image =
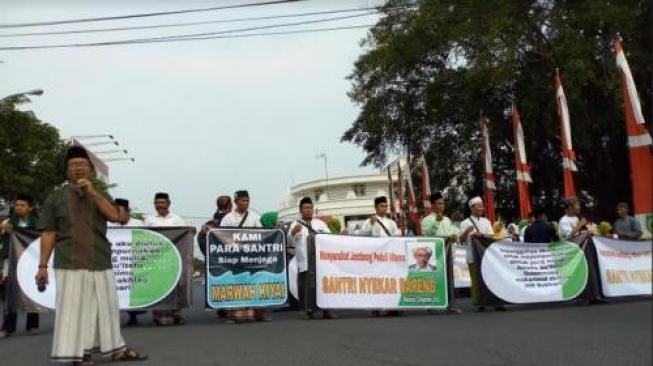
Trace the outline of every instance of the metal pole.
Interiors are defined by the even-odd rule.
[[[327,157],[326,152],[319,153],[321,154],[316,155],[316,158],[323,158],[324,160],[325,169],[326,185],[326,190],[327,196],[329,193],[329,183],[328,172]]]
[[[322,154],[324,155],[325,171],[326,181],[326,186],[327,196],[331,195],[330,194],[329,189],[329,181],[328,170],[327,161],[327,157],[326,153]]]

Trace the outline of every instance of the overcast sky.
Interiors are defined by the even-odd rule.
[[[314,157],[321,151],[327,152],[330,176],[370,173],[374,168],[359,168],[364,153],[353,145],[340,143],[340,138],[359,113],[346,95],[351,85],[345,78],[352,70],[354,62],[363,51],[359,43],[368,30],[356,29],[331,32],[276,36],[85,48],[55,49],[0,53],[0,97],[40,87],[46,92],[27,106],[41,119],[57,127],[63,136],[111,133],[137,162],[110,162],[110,180],[119,184],[112,195],[129,198],[140,211],[152,212],[152,197],[155,191],[168,191],[173,201],[172,211],[185,216],[208,216],[213,212],[215,196],[222,193],[231,194],[237,189],[248,189],[252,197],[252,206],[259,211],[275,210],[291,184],[325,177],[323,161]],[[27,1],[3,0],[0,15],[1,24],[130,14],[235,4],[262,0],[194,1]],[[0,29],[0,34],[188,22],[363,7],[380,3],[372,0],[315,0],[292,4],[149,18],[126,21],[99,22],[61,26]],[[161,29],[78,35],[0,38],[0,46],[89,42],[215,31],[305,20],[294,18]],[[299,27],[294,29],[343,26],[376,23],[376,15]]]

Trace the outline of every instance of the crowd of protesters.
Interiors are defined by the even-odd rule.
[[[3,269],[0,284],[17,273],[9,273],[8,259],[11,233],[18,228],[41,231],[41,256],[35,279],[40,286],[48,285],[48,262],[54,248],[54,265],[57,282],[56,312],[52,360],[91,365],[94,351],[110,354],[115,361],[142,360],[146,357],[127,345],[121,334],[109,243],[106,236],[107,224],[113,225],[150,227],[161,226],[186,226],[186,221],[172,212],[169,193],[159,192],[154,195],[155,213],[142,221],[132,217],[128,199],[113,199],[92,185],[94,169],[86,151],[74,145],[68,150],[65,160],[67,183],[49,196],[37,214],[32,197],[26,194],[18,194],[13,201],[9,217],[1,219],[0,263]],[[471,249],[470,241],[472,237],[533,243],[547,243],[571,238],[584,233],[608,235],[615,238],[631,240],[640,238],[643,233],[640,223],[629,214],[629,204],[622,202],[616,206],[617,218],[612,225],[597,225],[583,216],[580,199],[566,198],[562,203],[565,213],[557,222],[549,222],[545,210],[539,207],[534,209],[528,220],[508,224],[501,220],[491,223],[484,215],[484,202],[479,196],[468,200],[469,215],[457,224],[448,217],[444,196],[438,191],[430,195],[432,212],[420,220],[424,236],[445,238]],[[250,208],[250,194],[245,190],[237,190],[233,196],[221,195],[216,199],[217,208],[213,218],[200,227],[197,239],[201,253],[206,254],[206,235],[209,230],[222,227],[257,228],[284,228],[289,248],[297,263],[300,301],[306,301],[306,283],[308,279],[307,240],[311,234],[327,233],[382,237],[403,236],[400,226],[390,214],[388,199],[384,196],[374,198],[374,213],[355,230],[335,232],[322,220],[314,215],[312,198],[304,197],[298,203],[298,219],[290,223],[280,223],[274,214],[260,216]],[[237,308],[217,312],[228,324],[271,320],[263,308]],[[156,325],[184,324],[180,309],[154,311],[153,316]],[[8,337],[17,330],[17,313],[4,310],[0,338]],[[38,332],[39,313],[27,313],[26,328],[28,333]],[[129,312],[128,326],[138,324],[137,316],[144,312]],[[466,261],[471,268],[477,265],[469,249]],[[334,314],[326,310],[321,312],[322,318],[333,319]],[[305,317],[313,319],[317,314],[309,309]],[[455,313],[462,311],[452,305],[449,310]],[[430,253],[415,253],[426,257]],[[472,288],[477,280],[472,277]]]

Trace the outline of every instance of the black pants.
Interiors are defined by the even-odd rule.
[[[309,282],[309,275],[307,271],[303,272],[298,272],[298,290],[299,296],[300,306],[302,310],[308,310],[313,311],[322,310],[317,307],[315,294],[314,289],[311,292],[311,285]]]
[[[300,307],[301,310],[309,310],[308,307],[310,305],[307,300],[308,289],[307,288],[308,284],[307,282],[308,276],[308,272],[304,271],[298,273],[298,291]]]
[[[15,332],[17,327],[17,313],[5,313],[2,327],[1,331],[2,330],[10,334]],[[39,329],[39,313],[27,313],[26,318],[26,330]]]

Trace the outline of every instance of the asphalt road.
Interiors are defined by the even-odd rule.
[[[127,342],[151,356],[147,362],[133,364],[164,366],[171,365],[195,366],[300,365],[364,366],[369,365],[592,365],[652,365],[652,304],[650,300],[596,305],[559,305],[535,308],[513,308],[506,312],[476,313],[467,300],[462,300],[463,314],[454,315],[420,312],[406,313],[398,317],[373,318],[367,312],[340,312],[335,320],[302,320],[298,311],[280,311],[271,313],[272,322],[232,325],[221,324],[214,314],[200,308],[185,310],[186,326],[152,327],[150,314],[141,317],[143,326],[122,329]],[[0,341],[0,365],[47,365],[52,338],[52,314],[42,316],[41,334],[27,337],[21,330],[13,336]],[[201,304],[201,288],[195,294],[195,304]],[[18,326],[25,325],[21,315]],[[110,364],[99,360],[96,364]]]

